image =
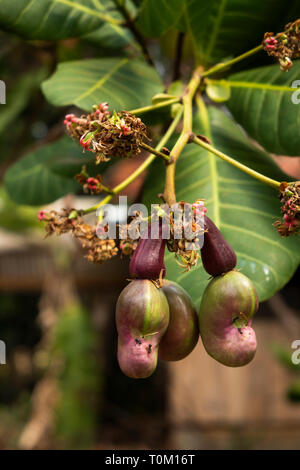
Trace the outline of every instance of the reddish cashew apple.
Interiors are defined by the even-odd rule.
[[[132,378],[145,378],[150,376],[155,370],[157,363],[158,349],[159,343],[168,326],[169,320],[169,308],[167,300],[162,290],[156,287],[154,283],[148,280],[134,280],[122,291],[118,299],[116,309],[116,323],[118,334],[118,360],[120,367],[124,374]]]
[[[189,355],[196,345],[198,341],[199,335],[198,319],[197,312],[192,300],[185,290],[177,284],[168,280],[164,280],[163,283],[162,289],[168,301],[170,312],[170,321],[166,332],[162,338],[159,345],[159,358],[169,361],[177,361],[182,359]]]
[[[246,365],[253,359],[256,351],[256,336],[254,331],[251,327],[252,317],[257,310],[258,306],[258,300],[256,291],[251,281],[244,275],[237,271],[230,271],[223,275],[212,279],[206,288],[203,295],[199,313],[199,322],[200,334],[205,348],[208,354],[221,363],[228,366],[235,367]]]

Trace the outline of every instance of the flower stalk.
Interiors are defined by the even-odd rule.
[[[100,207],[110,202],[112,198],[124,189],[130,184],[139,176],[149,167],[156,157],[157,154],[151,153],[143,163],[128,177],[122,182],[111,190],[113,194],[109,194],[106,198],[102,199],[99,203],[87,209],[79,211],[82,215],[97,211],[96,210]],[[183,112],[183,108],[180,108],[177,112],[172,122],[166,132],[163,136],[154,150],[159,151],[168,141],[174,132],[181,118]]]
[[[180,102],[181,98],[180,97],[177,97],[166,100],[157,103],[147,106],[135,109],[128,111],[132,114],[135,114],[140,115],[144,113],[150,112],[165,107],[170,106],[179,102]]]
[[[221,63],[217,64],[209,69],[207,71],[203,72],[202,77],[205,78],[219,72],[224,70],[230,67],[236,63],[259,52],[263,49],[263,45],[261,43],[260,45],[226,62]]]
[[[191,141],[217,156],[223,160],[256,179],[263,183],[272,187],[276,189],[279,189],[281,183],[262,174],[252,169],[230,157],[224,153],[215,148],[210,144],[204,141],[196,136],[193,136]]]

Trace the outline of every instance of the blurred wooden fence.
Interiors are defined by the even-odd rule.
[[[290,403],[285,396],[288,385],[295,376],[275,359],[271,351],[271,345],[277,342],[290,348],[293,340],[298,338],[289,338],[277,320],[256,318],[254,325],[258,342],[258,349],[254,360],[247,366],[240,368],[231,368],[223,366],[207,355],[200,341],[191,355],[184,360],[170,365],[170,379],[169,390],[170,402],[168,415],[171,426],[171,443],[176,448],[205,448],[214,447],[237,448],[252,444],[254,448],[300,448],[300,405]]]

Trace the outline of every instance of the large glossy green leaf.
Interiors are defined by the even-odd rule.
[[[176,189],[177,199],[193,202],[198,198],[205,198],[209,217],[212,218],[237,253],[238,261],[237,267],[255,283],[260,300],[264,300],[270,297],[288,281],[299,264],[300,258],[299,238],[281,239],[272,225],[275,220],[280,217],[280,206],[276,191],[259,182],[198,146],[190,144],[184,151],[178,162],[176,172]],[[215,147],[253,168],[279,180],[286,178],[267,154],[251,144],[241,129],[227,116],[216,108],[211,107],[202,132],[211,137]],[[190,293],[196,303],[199,304],[203,291],[209,280],[209,276],[204,270],[200,262],[191,272],[183,272],[176,262],[173,254],[167,252],[167,277],[179,283]],[[157,194],[163,190],[164,171],[161,162],[155,162],[148,175],[144,196],[145,204],[158,203]]]
[[[24,205],[17,204],[10,199],[3,187],[0,187],[0,227],[10,231],[18,232],[22,232],[28,229],[41,227],[41,225],[38,221],[36,208]]]
[[[115,24],[105,22],[101,27],[94,31],[83,36],[82,38],[100,47],[100,50],[107,49],[112,49],[116,50],[121,48],[130,44],[138,49],[138,45],[134,43],[134,39],[132,33],[129,28]],[[136,17],[136,7],[132,1],[133,0],[126,0],[126,6],[130,13],[132,17]],[[109,13],[116,19],[124,19],[120,13],[115,9],[108,9]],[[98,0],[94,0],[95,5]],[[109,7],[108,0],[106,0],[107,4]],[[110,0],[111,5],[114,1]]]
[[[97,46],[102,49],[109,49],[118,50],[123,47],[133,43],[133,38],[131,32],[127,29],[124,28],[117,25],[113,25],[106,23],[96,30],[81,37],[83,39]]]
[[[0,0],[0,27],[5,30],[11,31],[29,39],[39,39],[54,40],[72,37],[77,37],[94,30],[100,27],[104,20],[107,13],[108,8],[112,6],[111,0]],[[112,15],[117,17],[120,15]]]
[[[285,14],[285,21],[283,22],[287,23],[295,20],[300,17],[300,4],[299,0],[290,0],[288,6],[287,12]]]
[[[152,96],[163,91],[163,85],[160,78],[154,68],[141,61],[136,59],[132,60],[128,58],[105,58],[101,59],[90,59],[63,63],[59,64],[55,73],[47,80],[42,84],[42,89],[47,99],[53,104],[59,106],[74,104],[83,109],[90,111],[93,105],[105,101],[107,101],[112,109],[122,110],[124,109],[128,110],[144,106],[151,103]]]
[[[187,29],[191,34],[194,44],[196,53],[201,63],[208,64],[228,56],[237,54],[253,47],[260,43],[265,31],[276,30],[277,24],[280,23],[282,16],[286,8],[286,3],[280,0],[186,0],[186,11],[185,16]]]
[[[140,12],[137,23],[137,25],[144,34],[149,37],[158,37],[174,26],[182,14],[185,2],[185,0],[174,0],[170,1],[166,0],[144,0]]]
[[[88,163],[92,158],[87,154],[83,155],[82,150],[70,138],[66,136],[55,142],[26,155],[9,168],[5,175],[4,181],[6,189],[11,199],[20,204],[33,205],[38,205],[45,204],[74,191],[81,189],[74,177],[84,163]]]
[[[300,77],[300,60],[297,60],[289,72],[282,72],[277,64],[258,68],[235,74],[230,76],[227,82],[231,89],[231,97],[227,104],[237,121],[246,129],[248,133],[270,152],[285,155],[300,155],[300,104],[292,101],[292,96],[299,101],[299,90],[291,85]]]
[[[7,90],[7,94],[6,105],[1,108],[0,121],[0,133],[2,133],[8,126],[14,122],[14,121],[27,105],[31,97],[33,92],[38,90],[41,82],[45,79],[48,71],[44,68],[36,70],[32,70],[26,73],[16,80],[12,87]]]

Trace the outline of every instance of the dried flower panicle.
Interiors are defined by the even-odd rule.
[[[54,234],[60,235],[66,233],[71,233],[78,241],[82,247],[88,251],[86,257],[90,262],[101,263],[115,256],[120,252],[121,255],[132,256],[138,244],[139,239],[141,235],[141,228],[140,223],[146,220],[148,224],[148,219],[143,219],[143,215],[137,211],[132,217],[130,224],[119,225],[118,239],[120,240],[119,249],[114,239],[106,239],[105,234],[108,229],[108,225],[104,222],[99,222],[97,226],[92,226],[84,222],[79,211],[72,209],[62,209],[59,213],[53,210],[49,212],[41,211],[38,214],[38,220],[47,222],[45,228],[47,236]],[[170,236],[166,243],[170,252],[174,252],[181,266],[188,270],[195,266],[200,257],[199,250],[199,236],[204,233],[204,228],[200,226],[198,217],[204,217],[206,210],[203,200],[199,199],[191,205],[191,214],[197,218],[191,220],[192,236],[187,239],[182,229],[182,221],[175,217],[173,212],[159,208],[157,213],[153,214],[154,220],[161,216],[163,225],[165,220],[170,225]],[[83,172],[79,175],[84,181],[90,179]],[[186,204],[183,200],[179,203],[179,207],[182,211]],[[179,231],[182,238],[178,238]]]
[[[287,71],[291,68],[293,64],[292,59],[300,57],[300,21],[299,19],[294,22],[287,24],[284,29],[284,32],[281,32],[275,35],[271,32],[265,33],[262,43],[264,50],[271,56],[275,57],[279,64],[282,71]]]
[[[101,240],[98,239],[89,249],[88,253],[86,257],[90,262],[98,263],[102,263],[109,259],[110,259],[117,255],[119,251],[113,239]]]
[[[299,233],[300,229],[300,181],[290,184],[285,182],[281,183],[280,188],[280,193],[279,197],[282,205],[281,210],[283,214],[283,222],[279,220],[273,224],[278,232],[282,237],[286,237],[295,234]]]
[[[128,112],[124,111],[111,113],[109,112],[107,103],[102,103],[94,107],[94,111],[86,116],[77,117],[73,114],[69,114],[65,116],[64,124],[66,125],[67,131],[72,138],[80,143],[84,150],[87,150],[96,154],[96,163],[103,161],[108,161],[112,157],[130,158],[137,155],[141,152],[140,145],[145,140],[150,140],[147,135],[145,124],[139,118]]]
[[[47,222],[46,227],[45,225],[46,237],[56,233],[56,235],[61,235],[68,232],[72,231],[74,224],[74,219],[69,217],[74,209],[62,209],[59,213],[53,209],[49,212],[42,211],[43,213],[43,217],[41,217],[41,212],[38,213],[38,218],[41,222],[42,220]]]
[[[174,233],[178,234],[179,227],[176,226],[176,222],[171,214],[171,223],[170,238],[167,242],[167,247],[170,252],[174,252],[180,266],[184,268],[185,271],[190,271],[192,267],[196,266],[200,258],[199,249],[199,234],[204,234],[204,227],[199,226],[194,220],[192,223],[192,231],[195,232],[195,238],[187,240],[182,233],[182,238],[176,238]],[[194,215],[199,217],[203,217],[207,210],[204,205],[204,201],[198,198],[192,205],[192,210]],[[186,202],[182,201],[179,204],[183,206]],[[181,224],[181,220],[177,222]]]
[[[103,189],[102,182],[102,175],[99,174],[95,176],[97,177],[92,177],[87,173],[86,168],[87,167],[83,166],[81,171],[79,174],[75,175],[75,179],[83,186],[83,189],[84,193],[97,194],[101,193]]]
[[[122,255],[132,257],[133,254],[138,244],[140,236],[140,227],[138,221],[142,220],[141,219],[141,214],[137,211],[134,216],[131,217],[131,221],[132,223],[135,219],[137,223],[135,227],[135,239],[130,237],[130,224],[120,224],[118,227],[119,232],[118,235],[120,242],[119,247]]]
[[[92,126],[93,121],[101,122],[105,120],[110,116],[110,112],[108,110],[108,104],[104,102],[98,105],[93,107],[93,112],[86,116],[76,117],[75,114],[68,114],[65,116],[64,123],[70,136],[75,140],[80,140],[83,134],[88,130],[95,130]]]
[[[74,224],[74,229],[72,233],[80,243],[83,248],[88,250],[86,257],[90,262],[97,263],[102,263],[107,260],[112,258],[118,254],[118,249],[116,245],[115,240],[111,239],[100,239],[98,235],[97,228],[85,223],[80,217],[78,222]]]
[[[133,240],[129,238],[125,238],[127,239],[121,239],[120,242],[120,246],[119,244],[120,250],[122,255],[132,257],[133,254],[137,247],[138,243],[139,240]]]
[[[177,259],[179,265],[184,268],[185,271],[190,271],[192,267],[196,266],[200,258],[200,254],[195,250],[186,250],[185,244],[185,240],[168,240],[167,245],[169,251],[174,252]]]
[[[74,209],[68,210],[63,208],[60,213],[53,211],[46,213],[45,210],[42,219],[39,212],[38,216],[39,220],[43,220],[47,222],[45,227],[46,233],[46,237],[55,233],[58,235],[65,233],[71,233],[79,242],[83,248],[88,250],[86,257],[89,261],[96,263],[101,263],[117,255],[118,253],[118,249],[114,240],[110,239],[99,239],[97,232],[97,228],[85,223],[83,220]]]
[[[100,153],[106,157],[125,157],[129,158],[137,155],[141,152],[140,145],[145,140],[151,140],[147,137],[146,130],[146,126],[141,120],[130,113],[125,111],[118,113],[115,112],[112,117],[101,124],[101,131],[97,137],[99,140],[98,146]]]

